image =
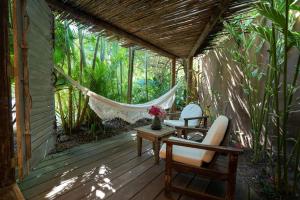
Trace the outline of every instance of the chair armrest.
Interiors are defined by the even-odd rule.
[[[202,119],[206,119],[210,118],[207,116],[198,116],[200,117],[196,117],[184,118],[184,120],[189,120]]]
[[[180,115],[182,113],[180,112],[174,112],[172,113],[166,113],[167,117],[169,115]]]
[[[162,141],[168,145],[166,146],[174,145],[188,147],[207,150],[218,152],[220,153],[231,154],[238,154],[242,152],[243,150],[241,149],[229,147],[220,146],[212,145],[208,145],[197,143],[193,143],[182,141],[175,140],[171,139],[165,139]]]
[[[208,129],[204,128],[194,128],[183,126],[175,126],[176,129],[181,129],[187,131],[198,131],[202,133],[207,133],[208,131]]]
[[[188,126],[188,122],[189,120],[193,120],[197,119],[204,120],[204,127],[208,126],[207,125],[207,122],[208,116],[198,116],[200,117],[196,117],[184,118],[185,126]]]

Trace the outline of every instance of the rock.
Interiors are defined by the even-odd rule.
[[[59,142],[65,142],[70,140],[70,136],[66,135],[61,135],[59,139]]]

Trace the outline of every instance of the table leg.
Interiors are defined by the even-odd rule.
[[[154,149],[155,163],[155,164],[159,164],[159,158],[160,144],[160,140],[156,139],[154,143],[153,141],[154,147],[153,151]]]
[[[142,148],[142,137],[138,136],[137,137],[137,146],[138,156],[141,156]]]

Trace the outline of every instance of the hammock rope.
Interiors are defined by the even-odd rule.
[[[148,109],[152,106],[156,105],[162,107],[163,109],[167,109],[171,108],[175,100],[175,96],[177,85],[172,88],[166,93],[158,98],[143,104],[129,104],[117,102],[109,99],[103,96],[97,94],[93,92],[87,88],[81,85],[63,72],[63,70],[55,66],[56,71],[65,77],[69,82],[72,85],[81,91],[85,95],[89,96],[89,105],[92,110],[103,120],[109,120],[117,117],[122,119],[130,123],[134,123],[140,119],[145,118],[152,118],[148,113]]]

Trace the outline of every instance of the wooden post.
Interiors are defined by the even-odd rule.
[[[11,106],[11,97],[10,80],[9,63],[8,30],[8,0],[2,0],[0,3],[0,13],[1,17],[0,22],[0,84],[0,131],[0,166],[1,164],[0,173],[0,188],[5,187],[10,185],[15,182],[14,177],[15,173],[12,164],[14,158],[13,151],[14,153],[13,142],[12,117]]]
[[[17,151],[18,175],[20,180],[24,179],[23,178],[24,172],[23,168],[24,164],[24,149],[25,143],[24,145],[25,138],[24,140],[25,130],[25,110],[24,87],[24,71],[23,54],[22,50],[23,30],[23,25],[22,4],[20,0],[13,0],[13,20],[14,56],[14,67],[15,87],[15,91],[16,113],[16,133]]]
[[[132,91],[133,79],[134,57],[134,52],[135,54],[133,47],[130,47],[129,50],[129,60],[128,65],[129,63],[128,72],[128,84],[127,99],[127,103],[129,103],[129,105],[132,101]]]
[[[171,74],[171,88],[173,88],[176,84],[176,58],[174,58],[172,59]],[[172,113],[176,111],[176,108],[175,101],[171,108],[171,111]],[[172,115],[170,118],[171,119],[173,119]]]
[[[176,84],[176,58],[174,58],[172,59],[171,74],[171,88],[175,86]]]
[[[15,167],[13,135],[12,119],[11,94],[10,83],[9,56],[8,23],[8,0],[1,0],[0,3],[0,68],[0,131],[0,194],[0,199],[24,199],[18,187],[15,182]]]
[[[191,57],[187,59],[187,97],[186,101],[188,105],[191,102],[192,98],[192,84],[193,76],[192,78],[193,66],[193,57]]]

